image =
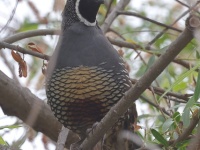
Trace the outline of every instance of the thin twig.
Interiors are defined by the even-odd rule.
[[[17,33],[13,35],[2,40],[3,41],[7,43],[13,43],[20,40],[32,37],[38,36],[53,35],[58,35],[60,34],[60,30],[50,29],[40,29],[38,30],[27,31],[25,32]]]
[[[154,103],[154,102],[151,101],[147,98],[142,95],[139,97],[144,101],[148,103],[158,109],[162,110],[162,113],[163,111],[166,115],[171,116],[171,114],[165,110],[166,109],[159,106],[159,105]]]
[[[18,5],[19,0],[17,0],[17,1],[14,8],[13,9],[10,17],[4,26],[0,31],[0,33],[7,27],[12,20],[16,11],[16,9]]]
[[[56,148],[56,150],[64,150],[65,145],[69,131],[69,129],[68,129],[63,126],[62,127],[62,128],[59,134],[57,143]]]
[[[169,29],[171,29],[178,32],[182,32],[182,30],[176,28],[165,24],[159,22],[146,17],[134,12],[130,12],[126,11],[127,12],[123,11],[119,11],[117,12],[119,16],[120,15],[134,16],[142,19],[153,23],[160,26],[165,27]]]
[[[117,17],[117,11],[123,10],[125,7],[130,1],[131,0],[120,0],[112,11],[106,19],[104,23],[101,27],[102,30],[105,34],[107,32],[115,18]]]
[[[175,1],[188,8],[190,7],[186,4],[178,0],[175,0]]]
[[[195,4],[181,15],[170,25],[173,26],[175,24],[182,18],[186,15],[198,5],[200,1],[199,1]],[[147,47],[151,47],[149,46],[151,45],[159,38],[169,29],[167,28],[164,29],[164,30],[159,33],[155,38],[154,36],[154,39],[148,43]]]
[[[107,12],[106,11],[105,19],[106,19],[110,11],[112,4],[114,1],[112,0],[110,0],[108,5]],[[103,23],[105,21],[104,19]]]
[[[166,95],[168,98],[170,96],[180,99],[184,100],[182,101],[177,101],[181,103],[185,103],[189,100],[189,96],[190,97],[194,94],[183,94],[185,95],[173,92],[167,92]],[[148,87],[148,88],[151,92],[153,88],[153,90],[157,95],[161,95],[166,92],[164,89],[158,87],[152,86]],[[131,78],[132,84],[138,83],[136,82],[139,80],[132,79]]]
[[[15,50],[24,54],[29,54],[36,57],[47,60],[49,60],[50,57],[47,55],[39,53],[34,51],[28,50],[16,45],[12,45],[5,42],[1,42],[0,40],[0,47],[3,48],[9,48],[11,50]]]

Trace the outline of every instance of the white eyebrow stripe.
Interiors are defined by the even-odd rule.
[[[80,14],[79,10],[79,6],[80,0],[77,0],[76,3],[75,10],[77,15],[81,22],[83,22],[85,25],[90,26],[95,26],[96,24],[96,19],[95,22],[92,23],[88,21]]]

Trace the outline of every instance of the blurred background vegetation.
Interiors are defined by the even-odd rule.
[[[153,83],[151,88],[145,91],[136,102],[138,114],[138,125],[137,132],[146,143],[160,145],[164,149],[170,149],[170,144],[187,128],[190,123],[190,119],[199,113],[199,91],[198,87],[199,79],[198,75],[199,59],[198,35],[197,40],[193,40],[163,72]],[[189,14],[183,15],[191,4],[187,3],[187,1],[169,0],[155,1],[157,0],[132,0],[125,11],[134,12],[135,16],[119,15],[112,24],[109,30],[106,34],[109,38],[116,40],[122,40],[131,44],[137,47],[136,49],[115,46],[116,49],[123,53],[124,58],[127,62],[131,78],[136,80],[140,78],[157,59],[178,36],[185,27],[185,21]],[[0,0],[0,38],[3,39],[20,32],[41,29],[60,29],[61,13],[65,4],[65,0]],[[0,144],[7,144],[16,148],[27,149],[54,149],[54,142],[41,133],[37,133],[18,119],[14,117],[9,117],[0,112]],[[4,73],[24,86],[29,88],[32,92],[46,102],[46,97],[44,89],[45,82],[45,78],[42,71],[43,60],[26,54],[24,58],[28,66],[28,75],[25,79],[18,76],[18,65],[11,56],[10,50],[6,49],[0,49],[0,68]],[[26,48],[28,43],[33,42],[42,50],[44,54],[51,55],[57,43],[58,36],[41,36],[21,40],[15,44],[20,46]],[[116,6],[117,0],[108,0],[101,7],[97,19],[101,26],[104,22],[105,18]],[[190,139],[196,132],[196,127],[193,131],[185,140],[176,143],[175,147],[178,149],[185,149]],[[175,29],[167,29],[163,25],[159,25],[157,22],[173,27]],[[164,33],[159,37],[155,37],[162,32]],[[187,104],[188,100],[190,100],[191,104]],[[173,94],[166,94],[170,92]]]

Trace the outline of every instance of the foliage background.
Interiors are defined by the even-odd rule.
[[[190,122],[189,120],[199,113],[199,102],[198,104],[199,92],[198,86],[199,79],[198,74],[199,58],[198,35],[199,31],[195,30],[197,41],[193,40],[188,46],[183,49],[174,62],[173,61],[153,83],[152,86],[158,89],[152,88],[145,91],[137,101],[138,119],[138,125],[142,127],[136,131],[141,137],[145,143],[149,144],[163,145],[162,149],[176,147],[179,149],[185,149],[188,144],[189,140],[192,136],[190,135],[186,137],[181,141],[171,145],[187,128]],[[116,49],[124,52],[124,58],[128,64],[130,71],[130,75],[132,79],[139,79],[168,47],[178,36],[185,27],[185,21],[188,15],[180,17],[187,10],[190,5],[195,3],[185,1],[171,0],[156,1],[154,0],[132,0],[125,11],[131,11],[143,17],[121,15],[115,19],[106,35],[115,40],[123,40],[137,47],[136,49],[116,46]],[[46,29],[60,29],[61,14],[64,4],[64,0],[0,0],[0,38],[3,39],[15,34],[31,30]],[[54,142],[41,133],[36,132],[25,124],[20,120],[14,117],[6,116],[1,110],[0,123],[0,143],[5,144],[4,142],[14,147],[20,147],[24,149],[30,148],[35,149],[54,149]],[[27,87],[42,100],[46,101],[44,88],[45,80],[41,70],[43,64],[43,60],[29,55],[24,56],[28,66],[28,76],[25,78],[18,78],[18,65],[11,56],[9,49],[0,49],[0,70],[23,86]],[[26,48],[28,43],[33,42],[46,54],[51,55],[55,47],[58,37],[56,36],[40,36],[21,40],[13,44]],[[106,1],[106,5],[101,6],[97,19],[102,26],[106,15],[110,13],[108,11],[110,1]],[[179,31],[168,29],[159,39],[155,37],[166,28],[151,21],[156,21],[179,30]],[[117,1],[113,0],[110,8],[111,12],[116,5]],[[194,93],[193,101],[185,107],[187,102],[191,98]],[[192,135],[196,134],[195,124]],[[155,42],[151,44],[151,41],[155,38]],[[150,21],[145,21],[146,18],[150,18]],[[172,92],[172,95],[167,94],[166,92]],[[179,17],[181,18],[175,23],[174,23]],[[195,65],[197,67],[192,69]]]

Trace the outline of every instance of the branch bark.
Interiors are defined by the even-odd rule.
[[[61,127],[61,124],[56,120],[51,111],[48,105],[37,97],[31,93],[31,91],[27,88],[25,88],[18,84],[13,80],[9,78],[3,73],[0,70],[0,105],[2,109],[5,114],[11,116],[15,116],[22,120],[24,122],[29,125],[35,130],[43,133],[49,137],[54,141],[57,141],[58,135],[60,131]],[[71,132],[69,132],[69,137],[66,144],[68,148],[72,142],[73,143],[78,140],[77,136]],[[31,112],[33,112],[37,113],[37,116],[33,116],[33,117],[30,116]]]

